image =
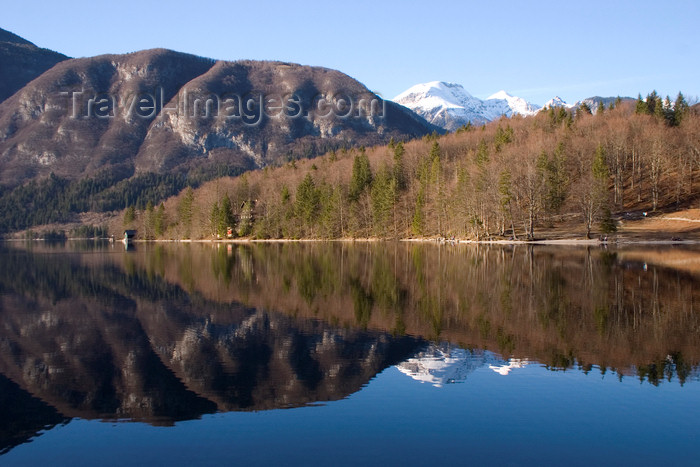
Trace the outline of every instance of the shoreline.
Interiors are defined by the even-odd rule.
[[[561,246],[610,246],[633,245],[700,245],[700,239],[695,238],[687,239],[623,238],[615,238],[605,241],[598,239],[574,238],[541,239],[533,240],[508,240],[504,239],[490,240],[478,240],[462,239],[448,240],[431,237],[423,238],[402,238],[398,239],[386,238],[359,238],[313,239],[309,238],[301,239],[262,239],[246,238],[224,239],[156,239],[152,240],[136,239],[129,242],[139,244],[157,243],[210,244],[299,243],[327,243],[331,242],[348,243],[416,243],[446,245],[538,245]],[[85,241],[123,243],[123,240],[113,240],[109,238],[67,238],[58,242],[68,241],[72,242]],[[46,239],[0,238],[0,242],[16,243],[21,242],[56,242],[56,240]]]

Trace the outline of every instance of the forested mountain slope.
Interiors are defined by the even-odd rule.
[[[580,109],[575,115],[565,108],[550,109],[533,117],[505,119],[440,137],[432,136],[405,143],[395,141],[387,146],[334,151],[315,161],[297,161],[280,168],[251,172],[241,177],[222,179],[183,193],[156,208],[129,211],[112,226],[117,229],[125,225],[138,227],[145,238],[214,238],[226,236],[230,226],[232,236],[241,235],[259,238],[298,238],[456,236],[462,238],[486,238],[500,235],[522,239],[535,238],[564,222],[574,223],[583,235],[595,232],[611,233],[624,221],[657,212],[697,205],[700,162],[700,118],[680,95],[675,105],[663,102],[654,92],[642,101],[626,103],[592,114]]]

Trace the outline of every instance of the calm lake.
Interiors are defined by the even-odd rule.
[[[0,243],[0,465],[217,465],[266,466],[589,465],[698,465],[700,436],[700,248],[690,246],[624,247],[489,246],[392,243],[140,244],[126,250],[123,244],[69,242],[55,245],[36,243]]]

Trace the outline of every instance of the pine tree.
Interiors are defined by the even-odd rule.
[[[126,208],[124,215],[123,222],[124,226],[128,226],[134,222],[136,217],[136,214],[135,207],[132,205]]]
[[[309,172],[298,186],[296,196],[295,207],[295,211],[298,217],[302,222],[304,228],[308,229],[313,236],[313,228],[315,224],[319,210],[319,194],[311,174]]]
[[[685,98],[681,92],[679,92],[674,103],[673,108],[673,116],[672,125],[676,126],[680,125],[687,115],[689,111],[689,106]]]
[[[585,115],[591,115],[592,111],[589,105],[585,102],[581,102],[577,110],[577,117],[581,117]]]
[[[568,111],[564,110],[566,117],[564,121],[564,124],[567,129],[569,129],[573,126],[574,120],[572,111]]]
[[[158,208],[155,214],[155,219],[154,226],[155,236],[160,237],[164,234],[167,227],[167,221],[165,217],[165,207],[163,203],[161,203]]]
[[[423,187],[421,188],[418,193],[416,198],[413,217],[412,218],[411,229],[413,234],[419,236],[423,234],[424,230],[424,215],[423,211],[424,201],[425,196]]]
[[[600,101],[599,102],[596,111],[596,115],[601,116],[604,114],[605,110],[605,106],[602,100]]]
[[[224,194],[220,203],[219,223],[217,231],[219,235],[223,236],[227,236],[228,230],[229,228],[233,231],[235,220],[233,213],[231,201],[228,195]]]
[[[642,98],[641,94],[639,94],[638,97],[636,104],[635,111],[636,114],[644,115],[649,114],[649,108],[646,101]]]
[[[607,190],[607,184],[609,176],[609,170],[606,159],[606,154],[605,150],[602,145],[598,145],[595,154],[592,166],[592,172],[595,179],[599,184],[599,185]]]
[[[186,239],[190,238],[191,234],[192,221],[193,215],[194,193],[191,187],[188,187],[178,206],[178,211],[179,223],[182,228],[182,236]]]
[[[571,112],[567,111],[563,106],[559,106],[556,115],[556,120],[557,124],[562,123],[560,122],[565,122],[571,119]]]
[[[657,112],[657,104],[662,103],[660,98],[654,89],[650,94],[648,94],[645,100],[647,108],[647,114],[651,115],[655,115]]]
[[[506,125],[506,128],[504,129],[500,126],[498,127],[494,138],[495,146],[495,151],[499,153],[503,146],[513,141],[513,129],[510,125]]]
[[[394,150],[394,167],[393,171],[395,180],[397,185],[397,189],[401,191],[406,189],[407,183],[404,166],[403,157],[405,153],[405,150],[402,142],[400,142],[395,145]]]
[[[152,240],[155,236],[154,227],[155,227],[154,208],[152,201],[148,201],[144,214],[143,218],[144,238],[148,240]]]
[[[601,229],[604,233],[610,233],[616,231],[615,223],[612,217],[610,206],[608,188],[608,184],[610,173],[606,158],[606,152],[602,145],[598,145],[592,166],[592,171],[595,183],[593,197],[597,207],[598,216]]]
[[[294,208],[292,204],[290,190],[286,185],[283,185],[280,191],[280,198],[279,202],[280,204],[278,216],[278,224],[271,226],[275,233],[283,237],[293,237],[292,226],[294,215]]]
[[[354,159],[352,173],[348,195],[351,201],[357,201],[362,193],[371,186],[372,178],[371,168],[368,157],[362,147],[359,155],[356,155]]]
[[[481,140],[477,148],[475,160],[476,163],[480,168],[489,162],[489,154],[488,147],[485,141]]]
[[[457,129],[455,133],[458,134],[472,131],[474,128],[471,122],[470,121],[465,124]]]
[[[390,223],[397,194],[397,184],[392,172],[388,167],[383,167],[374,178],[370,192],[372,205],[373,224],[376,236],[385,236],[388,234]]]
[[[439,159],[441,154],[441,150],[438,142],[434,141],[431,147],[430,153],[429,156],[431,161],[434,161],[435,159]]]
[[[340,185],[334,186],[324,182],[319,188],[321,209],[320,210],[319,221],[321,229],[321,235],[327,238],[337,238],[345,234],[343,225],[344,221],[343,194],[343,187]]]
[[[604,206],[601,214],[600,225],[601,231],[604,233],[612,233],[617,231],[617,227],[615,222],[612,216],[611,210],[609,206]]]
[[[673,119],[671,105],[669,97],[668,96],[663,100],[659,97],[656,105],[654,114],[658,120],[668,123],[672,122]]]

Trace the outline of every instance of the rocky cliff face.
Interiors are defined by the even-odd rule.
[[[147,95],[157,89],[159,95],[169,100],[190,80],[207,71],[214,61],[163,50],[155,50],[121,56],[108,55],[92,58],[76,59],[63,62],[47,72],[0,105],[0,167],[2,171],[1,183],[10,184],[51,173],[69,178],[78,178],[106,168],[119,168],[129,170],[153,120],[127,110],[136,96]],[[91,104],[90,99],[95,97],[110,100],[110,111]]]
[[[433,127],[404,107],[381,99],[355,80],[335,70],[277,62],[222,62],[161,49],[122,55],[108,55],[64,61],[34,80],[0,105],[0,183],[9,186],[52,173],[72,180],[107,170],[123,172],[125,177],[137,172],[167,172],[217,164],[237,165],[245,168],[260,167],[297,157],[310,157],[344,145],[375,144],[394,138],[416,137],[432,131]]]
[[[237,62],[218,62],[206,73],[190,81],[166,106],[159,121],[151,127],[137,158],[138,169],[157,171],[187,163],[188,157],[200,161],[245,158],[257,168],[283,160],[289,156],[313,156],[344,144],[376,144],[389,139],[420,136],[431,130],[423,120],[402,107],[379,98],[360,83],[335,70],[278,62],[241,61]]]

